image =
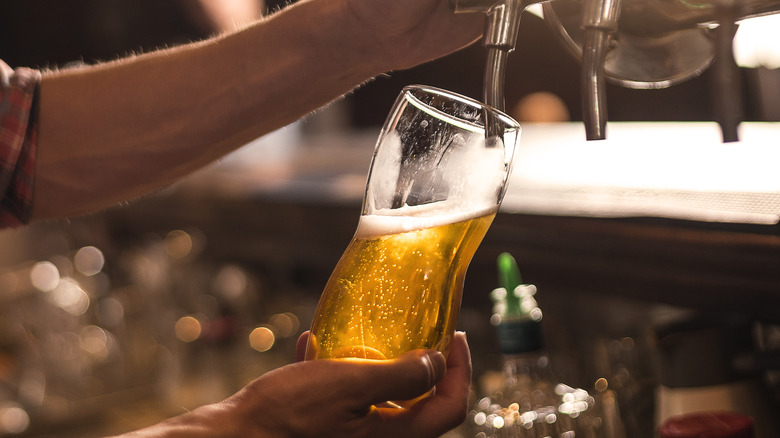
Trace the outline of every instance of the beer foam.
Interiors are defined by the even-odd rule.
[[[469,139],[459,144],[454,141],[443,160],[443,165],[454,171],[450,171],[443,174],[444,180],[449,189],[448,198],[459,201],[463,206],[476,208],[496,204],[498,193],[506,181],[508,172],[505,159],[505,150],[502,139],[496,138],[485,139],[484,136],[473,136]]]
[[[486,208],[495,205],[508,178],[509,167],[502,139],[493,137],[486,139],[483,134],[456,134],[446,146],[436,145],[420,157],[404,162],[403,157],[403,145],[398,133],[392,131],[382,136],[373,161],[366,194],[366,201],[369,211],[386,208],[397,202],[404,203],[408,200],[433,199],[442,195],[452,202],[452,208],[458,210],[470,210]]]
[[[440,202],[417,206],[406,206],[396,209],[384,209],[370,215],[364,215],[360,217],[355,237],[364,239],[403,233],[450,224],[493,214],[497,211],[498,207],[494,206],[487,208],[462,212],[448,212],[434,215],[430,213],[441,208]]]
[[[375,155],[372,161],[370,178],[368,182],[369,186],[367,192],[369,195],[367,199],[372,208],[380,208],[392,205],[393,199],[395,193],[393,189],[398,182],[402,162],[403,146],[399,134],[394,131],[389,131],[380,138],[380,143],[377,147]]]

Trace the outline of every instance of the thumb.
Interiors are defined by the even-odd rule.
[[[310,335],[310,331],[307,330],[300,335],[297,341],[296,346],[296,354],[295,361],[299,362],[304,360]]]
[[[414,350],[404,354],[393,360],[381,361],[373,361],[362,369],[363,373],[355,384],[364,386],[369,403],[375,405],[392,400],[409,400],[426,393],[443,377],[446,371],[446,359],[441,352],[434,350]],[[359,360],[364,363],[368,361]]]

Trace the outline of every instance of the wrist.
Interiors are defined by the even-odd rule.
[[[235,415],[229,407],[223,406],[223,402],[215,404],[205,405],[194,410],[166,420],[149,427],[135,431],[116,437],[117,438],[172,438],[185,436],[189,438],[212,438],[216,437],[225,438],[239,438],[245,436],[242,432],[248,429],[242,424],[240,416]]]

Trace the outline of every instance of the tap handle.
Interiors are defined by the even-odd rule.
[[[621,9],[621,0],[585,0],[583,4],[582,26],[586,29],[596,29],[611,33],[616,31],[618,27],[618,22]]]
[[[450,0],[450,6],[455,13],[470,12],[481,12],[487,14],[486,28],[483,42],[486,47],[497,47],[509,51],[514,50],[517,40],[520,17],[524,9],[530,4],[541,0]]]
[[[520,0],[507,0],[498,3],[492,7],[487,12],[488,16],[484,38],[484,45],[487,47],[496,47],[508,51],[512,51],[516,46],[519,29],[520,18],[525,7]]]

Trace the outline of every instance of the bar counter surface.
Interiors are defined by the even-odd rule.
[[[765,123],[743,124],[740,143],[721,143],[717,125],[708,123],[611,123],[607,141],[586,142],[580,124],[525,125],[510,187],[501,210],[469,268],[464,304],[469,304],[469,283],[487,291],[495,282],[495,255],[507,250],[517,258],[525,279],[553,292],[617,297],[702,310],[736,312],[767,322],[780,322],[780,177],[775,170],[780,158],[780,124]],[[116,236],[132,235],[141,230],[195,226],[220,236],[209,248],[217,258],[223,253],[281,269],[294,269],[295,264],[307,263],[326,278],[355,230],[376,131],[310,137],[274,134],[159,194],[107,214]],[[474,305],[484,307],[486,299],[481,293]]]

